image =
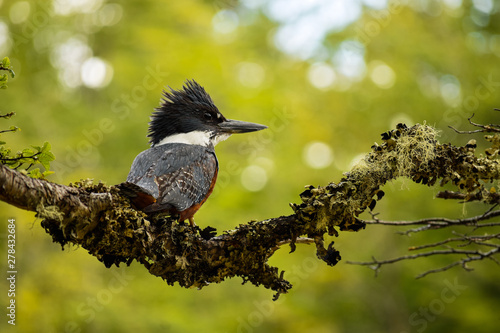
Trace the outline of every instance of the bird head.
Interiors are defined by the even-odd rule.
[[[182,90],[175,90],[170,87],[170,91],[164,91],[160,106],[153,112],[149,126],[148,138],[152,146],[168,143],[175,142],[204,145],[215,145],[219,142],[226,139],[231,135],[237,133],[243,133],[257,131],[267,128],[267,126],[248,122],[226,119],[218,109],[205,89],[194,80],[187,80]]]

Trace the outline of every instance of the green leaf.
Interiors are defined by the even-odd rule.
[[[12,78],[16,77],[15,76],[15,74],[12,68],[11,67],[10,59],[7,57],[6,57],[2,59],[1,66],[4,71],[5,70],[9,71],[9,74],[10,72]],[[6,79],[5,82],[7,81]]]
[[[31,158],[23,158],[19,159],[19,164],[30,164],[36,162]]]
[[[50,168],[50,162],[51,162],[55,159],[53,154],[51,153],[44,153],[40,155],[39,154],[38,162],[46,169],[44,170],[49,170]]]
[[[41,150],[43,152],[50,152],[51,148],[51,147],[50,143],[46,141],[46,143],[45,141]]]
[[[21,154],[24,156],[29,155],[33,155],[34,153],[34,151],[33,150],[29,148],[26,148],[22,150]]]
[[[35,179],[43,178],[43,174],[40,172],[39,168],[34,168],[36,169],[33,169],[28,172],[28,176],[32,178],[37,178]]]
[[[46,176],[56,173],[53,171],[44,171],[42,174],[45,179]]]
[[[50,168],[50,162],[51,162],[56,159],[54,155],[51,151],[50,153],[51,146],[49,142],[44,142],[43,146],[39,149],[40,154],[38,157],[38,162],[47,170],[51,169]]]
[[[41,179],[45,179],[45,177],[49,175],[55,173],[52,171],[45,171],[42,173],[39,168],[35,168],[28,172],[27,175],[32,178]]]
[[[19,167],[21,163],[18,161],[8,161],[6,164],[10,166],[12,169],[13,167],[13,169],[18,167],[18,165]]]
[[[8,57],[4,57],[2,61],[2,66],[7,68],[10,67],[10,59]]]

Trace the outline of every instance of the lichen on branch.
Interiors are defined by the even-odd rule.
[[[42,225],[55,241],[63,246],[70,243],[80,245],[108,267],[122,263],[130,264],[134,260],[142,264],[153,275],[161,277],[169,284],[201,288],[228,278],[239,276],[245,281],[276,291],[275,298],[291,289],[286,273],[268,264],[269,258],[284,244],[289,244],[292,252],[298,242],[315,243],[318,258],[333,266],[342,258],[331,242],[325,246],[325,235],[339,235],[339,231],[358,231],[366,228],[359,216],[362,212],[373,209],[385,193],[380,189],[386,183],[399,177],[406,177],[416,182],[429,186],[451,182],[457,187],[457,193],[472,197],[480,193],[484,198],[491,192],[486,185],[486,181],[499,178],[500,168],[497,160],[490,156],[476,158],[474,146],[459,147],[438,143],[435,128],[425,125],[406,126],[400,123],[397,128],[383,134],[381,144],[374,144],[370,153],[338,182],[318,187],[308,186],[300,195],[301,203],[291,204],[293,214],[257,222],[250,222],[216,235],[213,228],[197,229],[176,222],[176,216],[148,215],[135,209],[116,187],[85,181],[66,186],[28,177],[4,166],[0,166],[0,199],[21,208],[36,211]],[[496,147],[498,139],[491,138],[492,147]]]

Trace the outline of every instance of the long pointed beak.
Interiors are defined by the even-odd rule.
[[[258,131],[267,128],[267,126],[255,123],[245,122],[244,121],[232,120],[229,119],[224,121],[218,125],[222,132],[230,134],[241,133],[245,133],[249,132]]]

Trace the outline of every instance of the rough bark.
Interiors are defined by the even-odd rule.
[[[154,275],[162,278],[169,284],[179,283],[183,287],[202,287],[237,276],[256,285],[262,285],[276,292],[276,297],[292,288],[284,273],[266,263],[280,245],[290,243],[292,253],[297,241],[315,242],[318,257],[329,265],[334,265],[342,258],[332,243],[325,247],[324,234],[339,236],[337,231],[358,231],[366,226],[357,216],[367,209],[372,210],[384,194],[380,189],[385,183],[402,176],[429,186],[451,182],[458,188],[452,195],[467,200],[480,200],[492,204],[500,203],[499,196],[486,185],[491,180],[500,178],[500,168],[497,158],[475,156],[475,145],[460,147],[438,143],[435,130],[428,126],[418,124],[410,128],[400,124],[397,128],[382,135],[383,144],[372,146],[372,151],[337,183],[331,183],[323,187],[308,186],[300,195],[302,203],[292,204],[293,214],[258,222],[250,222],[216,236],[210,227],[200,230],[176,222],[172,216],[149,216],[133,208],[116,187],[84,181],[68,186],[31,178],[0,164],[0,199],[19,208],[34,211],[41,220],[41,224],[57,243],[63,246],[68,243],[78,244],[95,256],[108,267],[114,264],[140,262]],[[491,137],[492,149],[498,149],[500,139]]]

